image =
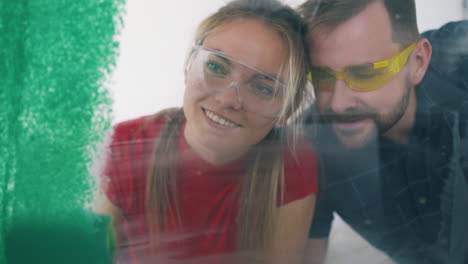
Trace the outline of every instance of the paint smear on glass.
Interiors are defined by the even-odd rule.
[[[92,161],[92,154],[111,124],[110,112],[111,104],[104,82],[115,65],[118,44],[114,39],[121,25],[121,16],[124,0],[0,0],[0,211],[0,263],[16,264],[21,263],[111,263],[112,236],[109,217],[96,215],[86,206],[91,203],[96,186],[89,171]]]

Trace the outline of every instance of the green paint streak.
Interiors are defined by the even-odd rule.
[[[28,222],[16,222],[8,232],[6,238],[6,255],[7,263],[21,264],[40,263],[50,263],[83,264],[92,263],[101,264],[112,263],[112,250],[107,239],[109,234],[108,229],[110,222],[110,217],[101,217],[91,214],[74,214],[74,223],[57,221],[53,226],[51,223],[39,224],[35,218]]]
[[[103,259],[109,259],[109,219],[89,213],[85,208],[90,202],[95,185],[88,168],[92,162],[92,152],[110,126],[110,100],[102,82],[114,66],[118,44],[114,39],[121,23],[120,16],[124,0],[0,0],[0,94],[0,263],[105,263]],[[57,246],[63,253],[58,253]],[[77,256],[83,254],[83,259]]]

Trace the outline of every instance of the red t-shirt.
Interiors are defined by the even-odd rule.
[[[191,259],[233,253],[236,248],[236,222],[240,192],[241,176],[245,171],[245,157],[221,166],[213,166],[204,160],[191,150],[182,133],[179,139],[179,151],[183,152],[187,162],[181,162],[178,172],[178,197],[183,229],[167,236],[168,242],[163,255],[151,256],[148,237],[148,231],[145,215],[145,187],[148,168],[156,138],[165,121],[167,116],[161,116],[157,118],[145,117],[120,123],[115,128],[104,173],[104,190],[111,202],[122,210],[124,218],[122,230],[127,240],[118,246],[119,257],[124,258],[123,263],[171,263],[171,260]],[[295,158],[285,152],[285,166],[284,195],[283,200],[278,199],[278,206],[303,198],[317,191],[317,165],[315,153],[304,140]]]

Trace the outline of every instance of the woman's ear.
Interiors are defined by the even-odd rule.
[[[430,43],[427,39],[423,38],[423,39],[419,40],[411,55],[412,59],[411,64],[411,82],[413,86],[418,85],[422,80],[426,72],[430,62],[432,53],[432,47]]]

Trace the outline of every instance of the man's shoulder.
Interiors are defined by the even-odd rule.
[[[448,44],[451,41],[462,41],[467,39],[468,27],[468,20],[461,20],[459,21],[455,21],[447,23],[437,29],[433,29],[422,33],[422,37],[429,39],[431,41],[449,41]]]
[[[418,86],[419,92],[418,99],[425,100],[431,105],[436,105],[446,109],[457,110],[461,104],[468,100],[468,21],[463,21],[451,22],[438,29],[428,31],[423,33],[422,37],[427,38],[430,42],[432,46],[432,55],[429,67],[422,82]]]
[[[430,67],[442,76],[449,78],[453,82],[460,86],[464,85],[464,88],[468,89],[466,83],[468,76],[466,76],[468,72],[468,20],[462,20],[464,21],[451,22],[437,29],[428,31],[423,33],[422,37],[428,39],[432,46],[432,56],[430,64]]]

